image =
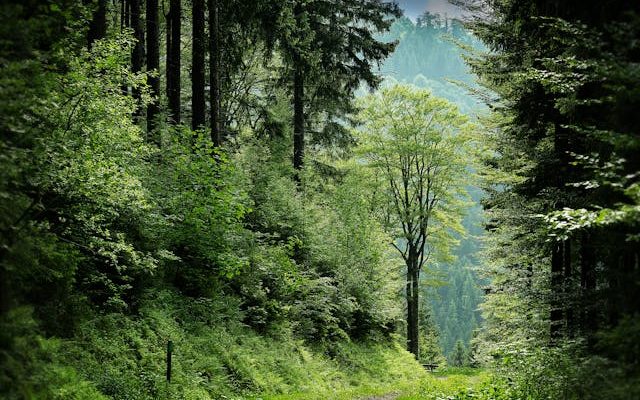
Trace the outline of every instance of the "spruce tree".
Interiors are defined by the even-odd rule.
[[[342,111],[350,109],[350,98],[363,81],[373,88],[380,84],[380,77],[375,74],[375,66],[383,60],[393,51],[394,43],[385,43],[375,38],[373,33],[388,30],[393,18],[400,15],[400,11],[396,3],[384,3],[378,0],[370,0],[329,3],[318,0],[306,1],[296,0],[291,8],[285,9],[292,17],[278,29],[282,47],[292,75],[294,118],[293,116],[294,135],[293,164],[295,169],[302,169],[304,155],[306,121],[312,106],[322,104],[321,109]],[[314,99],[315,104],[309,104],[308,99]]]

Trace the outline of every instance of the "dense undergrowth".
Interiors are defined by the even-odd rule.
[[[329,398],[334,395],[381,392],[416,379],[425,374],[411,356],[398,345],[373,341],[306,344],[288,332],[281,332],[276,336],[260,335],[240,322],[237,301],[194,301],[184,298],[173,291],[164,290],[144,301],[137,317],[125,317],[120,314],[105,314],[79,325],[77,334],[73,339],[46,338],[38,331],[27,307],[13,310],[9,323],[3,326],[3,339],[13,335],[21,338],[14,341],[10,359],[5,366],[5,383],[10,382],[14,390],[5,398],[88,399],[110,398],[123,399],[151,399],[158,398],[211,399],[262,397],[294,393],[301,398]],[[175,342],[171,383],[166,382],[166,340]]]
[[[261,83],[247,89],[248,111],[233,127],[232,136],[222,148],[214,148],[207,133],[169,124],[161,114],[152,133],[144,131],[144,110],[150,101],[146,73],[133,73],[130,65],[133,42],[131,31],[114,29],[86,49],[86,23],[91,13],[82,1],[48,1],[3,2],[0,6],[0,335],[0,397],[10,399],[240,399],[346,399],[395,393],[401,399],[633,399],[640,398],[637,245],[637,135],[627,117],[637,100],[626,92],[638,74],[635,59],[608,60],[615,51],[603,50],[590,80],[616,83],[603,89],[604,99],[616,99],[615,120],[598,130],[586,119],[581,122],[589,134],[585,143],[622,151],[626,158],[602,160],[612,171],[602,183],[617,188],[585,205],[580,191],[564,214],[552,214],[570,181],[550,184],[549,205],[541,204],[538,190],[508,191],[497,173],[494,210],[505,213],[494,222],[499,225],[492,288],[484,307],[486,321],[475,360],[494,366],[494,371],[448,370],[429,375],[398,343],[403,327],[402,264],[389,245],[394,240],[383,229],[375,190],[377,177],[349,156],[349,145],[312,144],[305,168],[295,172],[291,164],[293,116],[280,59],[255,64],[247,74]],[[610,113],[609,107],[575,113],[556,102],[557,85],[538,69],[516,65],[507,81],[499,57],[496,61],[496,78],[507,96],[530,95],[519,114],[534,127],[521,126],[514,113],[496,127],[501,172],[523,168],[533,188],[542,180],[531,165],[540,164],[556,175],[556,157],[565,166],[573,165],[549,145],[566,129],[585,130],[564,123]],[[637,16],[628,23],[613,25],[611,50],[629,44],[628,54],[636,54]],[[522,217],[540,213],[575,232],[563,239],[561,258],[542,220]],[[585,271],[583,283],[571,276],[558,286],[548,270],[552,261],[568,263],[563,273]],[[587,166],[574,181],[598,184],[599,159]],[[165,378],[165,350],[169,339],[175,344],[171,384]],[[539,126],[554,127],[523,147],[512,141],[538,132]],[[307,124],[314,128],[335,121],[318,110]],[[528,104],[537,104],[552,117],[543,124]],[[575,57],[569,53],[565,77],[573,85]],[[519,12],[509,23],[517,34],[525,32]],[[595,39],[572,28],[572,35],[590,38],[584,47],[599,48]],[[498,44],[511,37],[499,25],[494,37]],[[605,104],[597,97],[581,99],[579,106]],[[563,52],[567,46],[548,33],[548,41]],[[571,242],[582,254],[571,264]],[[574,225],[562,221],[575,216],[589,216]],[[531,31],[539,32],[538,20],[527,18]],[[532,88],[521,90],[524,69]],[[590,255],[596,241],[608,250]],[[501,177],[510,185],[520,181],[510,175]],[[529,161],[522,154],[538,154]]]
[[[399,261],[391,255],[390,240],[371,211],[371,200],[366,191],[366,174],[350,165],[326,164],[329,172],[311,166],[302,171],[297,184],[289,159],[291,110],[268,103],[268,118],[253,129],[243,127],[226,149],[215,148],[205,133],[159,123],[160,144],[150,142],[138,121],[141,107],[130,93],[147,90],[145,74],[133,74],[127,67],[133,39],[126,33],[98,41],[87,52],[81,22],[83,6],[38,7],[28,13],[21,4],[2,5],[2,16],[17,16],[3,28],[3,65],[0,81],[2,93],[2,145],[0,193],[0,284],[0,397],[12,399],[31,398],[237,398],[259,393],[331,392],[371,382],[388,383],[409,379],[418,365],[394,343],[402,316]],[[170,339],[176,344],[172,383],[165,383],[165,346]]]

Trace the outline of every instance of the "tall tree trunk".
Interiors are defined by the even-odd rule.
[[[181,0],[170,0],[170,9],[167,21],[168,30],[167,35],[167,85],[167,94],[170,118],[175,124],[179,124],[181,120],[180,104],[181,80]]]
[[[575,333],[574,303],[573,276],[572,259],[571,240],[568,239],[563,242],[563,260],[564,268],[563,272],[564,294],[564,304],[566,323],[568,337],[573,337]]]
[[[419,271],[415,257],[409,257],[406,286],[407,308],[407,350],[413,354],[418,360],[419,356],[419,275]]]
[[[294,58],[294,86],[293,90],[294,120],[294,142],[293,165],[297,172],[302,169],[304,160],[304,126],[305,122],[304,109],[304,69],[299,56]],[[298,173],[295,178],[299,180]]]
[[[551,285],[550,318],[550,334],[552,343],[556,343],[561,336],[562,332],[562,325],[563,321],[562,316],[562,305],[561,300],[563,285],[563,243],[557,241],[552,243],[551,268]]]
[[[124,18],[125,22],[125,27],[130,28],[131,26],[131,1],[129,0],[123,0],[125,4]]]
[[[0,263],[0,316],[4,316],[5,313],[10,310],[12,296],[11,291],[11,286],[9,283],[9,274],[2,263]],[[8,247],[2,246],[0,249],[0,261],[4,261],[9,252]]]
[[[127,0],[120,0],[120,33],[123,33],[125,29],[130,27],[130,2]],[[129,94],[129,87],[127,83],[123,83],[122,88],[122,94],[126,96],[130,95]]]
[[[131,65],[132,73],[139,73],[142,69],[144,58],[144,33],[141,15],[141,0],[130,0],[130,6],[131,24],[136,42],[132,50]],[[141,99],[141,91],[137,88],[133,88],[132,94],[137,101],[136,115],[140,115],[140,111],[139,107]]]
[[[165,41],[166,46],[165,51],[166,56],[165,59],[165,74],[166,94],[168,100],[171,96],[172,90],[172,76],[170,72],[173,64],[172,55],[173,57],[172,48],[172,19],[171,14],[172,10],[170,5],[169,10],[165,16],[165,24],[166,28]],[[171,111],[169,108],[169,123],[172,119]]]
[[[87,45],[90,50],[94,41],[104,38],[106,35],[106,28],[107,24],[106,22],[107,0],[97,0],[97,6],[93,12],[92,17],[87,35]],[[85,1],[85,4],[89,4],[94,3],[91,1]]]
[[[159,145],[160,141],[159,135],[156,131],[157,117],[160,109],[159,104],[160,85],[159,68],[160,61],[159,56],[159,39],[158,0],[147,0],[146,7],[147,47],[147,71],[152,73],[148,78],[150,89],[150,93],[154,100],[147,106],[147,136],[150,141]]]
[[[563,332],[563,301],[565,293],[566,281],[564,274],[566,251],[566,241],[560,242],[556,241],[552,244],[551,265],[551,291],[550,314],[550,337],[552,343],[557,343]],[[554,178],[556,187],[561,191],[565,187],[565,183],[567,179],[569,162],[567,150],[569,149],[568,144],[569,133],[558,120],[562,117],[555,115],[556,120],[554,124],[554,151],[557,162],[556,166],[558,170]],[[563,207],[564,205],[562,199],[555,205],[556,209]]]
[[[622,272],[624,269],[624,255],[622,255],[617,251],[611,255],[608,263],[608,271],[605,273],[608,279],[607,302],[606,308],[608,324],[611,326],[617,325],[620,319],[620,313],[621,307],[620,303],[621,279],[624,276]]]
[[[125,28],[129,26],[129,21],[128,4],[127,0],[121,0],[120,5],[121,5],[120,16],[120,31],[122,32]]]
[[[193,130],[198,129],[205,125],[205,29],[205,5],[204,0],[193,0],[192,19],[193,26],[192,59],[192,120],[191,125]]]
[[[598,327],[597,315],[595,311],[595,294],[596,284],[594,243],[590,232],[584,232],[581,237],[580,250],[580,271],[581,293],[581,332],[582,336],[586,337],[588,345],[593,345],[594,334]]]
[[[209,12],[209,59],[210,81],[210,113],[211,135],[212,141],[215,146],[219,146],[222,144],[221,125],[220,102],[220,49],[219,26],[219,15],[218,0],[208,0]]]

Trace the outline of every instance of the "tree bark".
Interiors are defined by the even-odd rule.
[[[590,232],[584,232],[581,238],[580,251],[580,270],[581,292],[581,326],[582,334],[590,339],[597,329],[598,324],[597,317],[594,311],[595,292],[596,286],[595,263],[595,253],[593,247],[593,242]]]
[[[127,0],[120,0],[120,33],[123,34],[124,30],[130,27],[130,2]],[[122,93],[124,96],[128,96],[130,92],[129,91],[129,87],[127,83],[123,83],[122,88]]]
[[[562,332],[562,313],[562,305],[560,299],[562,294],[563,282],[563,243],[555,241],[553,244],[551,259],[551,285],[550,318],[550,335],[552,343],[556,343],[561,336]]]
[[[12,297],[11,290],[11,286],[9,283],[9,275],[3,264],[0,264],[0,317],[10,310],[10,304]],[[4,261],[4,260],[8,253],[8,247],[2,246],[0,249],[0,261]]]
[[[410,259],[407,266],[408,266],[406,287],[407,307],[407,350],[413,354],[418,360],[419,356],[419,270],[417,267],[417,260]]]
[[[166,94],[167,99],[169,99],[171,95],[172,91],[172,76],[170,72],[172,68],[173,64],[172,55],[173,57],[172,48],[172,19],[171,14],[172,10],[170,5],[169,10],[165,16],[166,35],[166,39],[165,41],[166,45],[165,52],[166,55],[165,60],[165,72]],[[171,111],[169,108],[169,123],[172,119]]]
[[[205,125],[205,29],[205,5],[204,0],[193,0],[193,10],[192,8],[193,20],[192,65],[192,117],[191,126],[194,131]]]
[[[122,32],[125,28],[129,27],[130,22],[129,19],[129,4],[127,0],[121,0],[120,21],[120,31]]]
[[[608,270],[606,274],[608,279],[608,285],[606,299],[606,309],[607,321],[610,326],[615,326],[619,323],[621,306],[620,305],[621,277],[623,277],[624,265],[624,255],[622,255],[618,252],[615,252],[610,258],[607,264]]]
[[[141,72],[144,59],[144,32],[142,24],[141,12],[141,0],[130,0],[130,5],[131,25],[134,32],[135,44],[132,50],[131,63],[131,68],[133,73],[137,73]],[[137,104],[135,115],[140,115],[139,105],[141,100],[141,91],[137,88],[133,88],[132,92]]]
[[[304,70],[299,56],[294,58],[294,94],[293,98],[294,112],[294,132],[293,137],[294,141],[293,164],[296,171],[300,171],[302,169],[304,160],[304,126],[305,122],[304,109]],[[296,179],[299,180],[299,176],[296,172]]]
[[[219,60],[220,52],[219,23],[219,9],[217,0],[208,0],[209,12],[209,59],[210,81],[210,113],[211,135],[212,141],[215,146],[220,146],[222,143],[220,105],[220,64]]]
[[[564,305],[567,333],[568,337],[573,337],[575,333],[574,303],[573,276],[572,255],[571,244],[571,240],[568,239],[563,242],[563,261],[564,267],[563,272],[564,294]]]
[[[147,135],[149,140],[159,146],[160,140],[157,130],[157,118],[160,109],[158,99],[160,92],[160,79],[158,74],[160,61],[159,56],[159,34],[158,11],[158,0],[147,0],[146,7],[147,48],[147,72],[154,73],[148,77],[150,89],[150,93],[154,100],[147,106]]]
[[[551,263],[551,290],[550,313],[550,335],[551,343],[557,343],[557,340],[562,336],[564,323],[563,316],[564,307],[563,302],[565,293],[566,279],[564,275],[565,271],[566,251],[566,240],[561,242],[555,241],[552,246]],[[557,162],[556,166],[557,172],[553,178],[556,187],[560,190],[564,189],[567,178],[569,162],[567,150],[569,149],[568,144],[569,135],[567,129],[557,120],[554,123],[554,151]],[[558,209],[564,206],[562,198],[554,207]],[[560,119],[559,115],[554,118]]]
[[[97,40],[104,38],[106,35],[106,16],[107,0],[97,0],[97,8],[94,10],[87,35],[87,41],[88,49],[91,50],[92,44]],[[89,4],[94,2],[89,1],[85,1],[85,4]]]
[[[171,0],[167,23],[168,28],[167,35],[167,93],[170,119],[176,124],[180,124],[181,120],[181,97],[180,99],[181,90],[181,0]]]

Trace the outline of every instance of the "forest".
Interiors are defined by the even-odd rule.
[[[456,18],[427,10],[417,17],[402,14],[407,1],[359,0],[10,0],[0,2],[0,399],[220,399],[287,400],[640,399],[640,53],[640,3],[623,0],[449,0],[461,10]]]

